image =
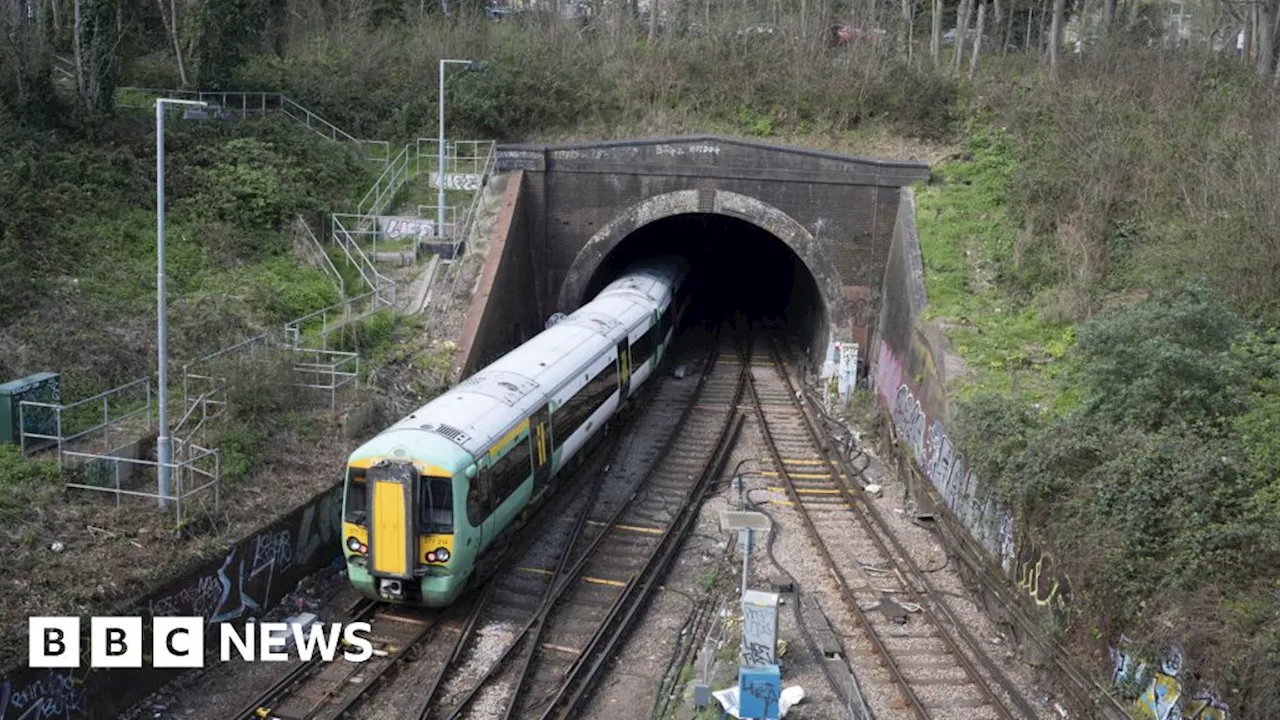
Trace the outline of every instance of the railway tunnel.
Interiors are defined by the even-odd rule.
[[[722,137],[701,136],[592,143],[499,146],[493,192],[504,195],[463,337],[458,377],[468,375],[540,332],[555,313],[569,313],[587,301],[628,263],[650,254],[678,254],[691,261],[691,288],[702,305],[780,320],[807,351],[812,366],[820,368],[838,343],[858,343],[864,360],[890,249],[899,227],[899,200],[903,186],[929,178],[929,166],[916,161],[878,160]]]
[[[595,265],[585,282],[568,288],[578,296],[568,298],[568,306],[586,303],[633,262],[656,255],[682,256],[690,265],[687,287],[695,300],[692,311],[708,321],[739,314],[749,319],[779,320],[804,348],[824,347],[830,329],[829,309],[812,273],[804,261],[779,238],[755,224],[736,217],[706,213],[686,213],[658,219],[631,232]]]

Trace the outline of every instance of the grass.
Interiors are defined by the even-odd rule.
[[[943,182],[916,189],[917,219],[929,303],[925,318],[941,323],[967,370],[952,390],[958,400],[989,392],[1013,393],[1058,415],[1079,404],[1072,386],[1075,374],[1065,356],[1074,342],[1074,325],[1047,321],[1034,299],[1009,292],[1005,279],[1012,271],[1012,257],[1016,228],[1007,211],[1006,193],[1015,161],[1006,133],[995,129],[978,127],[968,147],[972,159],[954,160],[935,169]]]

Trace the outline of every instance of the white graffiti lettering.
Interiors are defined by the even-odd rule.
[[[262,533],[254,538],[254,552],[250,577],[255,577],[263,572],[270,571],[275,572],[288,568],[292,560],[292,552],[291,533],[287,530],[282,530],[275,533]]]
[[[69,718],[87,711],[87,692],[67,674],[51,672],[47,678],[40,679],[15,689],[13,683],[7,680],[0,686],[0,720],[43,720],[55,718]]]

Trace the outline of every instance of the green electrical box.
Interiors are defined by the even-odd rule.
[[[24,412],[21,406],[23,401],[59,404],[61,399],[60,374],[51,372],[38,373],[0,385],[0,444],[20,444],[23,430],[28,434],[55,435],[57,431],[57,415],[53,408],[27,407]],[[38,445],[46,441],[42,437]]]

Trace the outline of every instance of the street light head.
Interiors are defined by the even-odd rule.
[[[487,66],[487,62],[483,61],[471,61],[466,64],[465,69],[468,72],[481,72],[485,70]]]

